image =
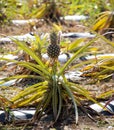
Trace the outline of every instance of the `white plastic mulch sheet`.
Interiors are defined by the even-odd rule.
[[[23,110],[25,109],[20,110],[22,109],[18,110],[10,110],[9,114],[8,112],[7,114],[7,118],[6,118],[6,114],[2,109],[0,112],[0,122],[5,123],[6,123],[6,119],[7,119],[7,121],[11,122],[13,120],[28,120],[32,118],[35,113],[36,110],[35,109],[31,109],[25,110],[27,109]]]
[[[114,115],[114,100],[110,101],[109,103],[107,103],[108,101],[107,102],[102,102],[100,103],[102,106],[98,105],[98,104],[92,104],[92,105],[90,105],[90,108],[97,112],[103,114],[103,115]],[[102,107],[103,106],[103,107]]]

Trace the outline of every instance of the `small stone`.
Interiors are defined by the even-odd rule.
[[[50,128],[50,130],[57,130],[54,128]]]
[[[64,126],[63,130],[73,130],[67,126]]]
[[[114,128],[114,127],[110,126],[109,125],[107,130],[113,130]]]

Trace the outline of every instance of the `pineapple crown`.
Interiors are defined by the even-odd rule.
[[[53,44],[57,44],[58,42],[58,38],[57,33],[53,31],[50,35],[50,43]]]

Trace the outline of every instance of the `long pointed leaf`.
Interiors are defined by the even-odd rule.
[[[18,95],[11,99],[12,103],[13,102],[22,98],[28,95],[28,94],[32,94],[33,91],[34,93],[34,89],[35,91],[37,87],[37,91],[39,89],[40,90],[41,89],[42,90],[47,88],[47,82],[41,82],[36,84],[35,84],[29,87],[24,89],[24,91],[21,91]],[[41,87],[41,88],[40,89],[40,87]]]
[[[70,87],[66,85],[68,84],[62,82],[64,88],[67,92],[69,96],[69,98],[70,96],[74,105],[75,111],[76,123],[77,125],[78,121],[78,110],[77,105],[74,98],[73,94],[69,88]]]
[[[36,54],[23,42],[20,42],[16,40],[12,40],[18,45],[19,45],[20,48],[21,46],[21,50],[22,49],[29,55],[40,65],[44,68],[45,68],[45,65],[44,64]]]
[[[87,50],[87,47],[91,45],[97,38],[98,40],[98,37],[95,38],[89,42],[75,53],[72,58],[69,59],[66,63],[60,70],[59,75],[58,73],[59,76],[62,75],[62,74],[68,66],[68,65],[72,63],[74,59],[78,57],[78,55],[84,51],[86,48]]]

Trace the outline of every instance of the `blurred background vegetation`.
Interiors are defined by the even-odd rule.
[[[111,5],[110,1],[106,0],[98,0],[100,1],[92,0],[57,0],[12,0],[1,0],[0,3],[0,23],[5,23],[10,21],[8,20],[15,19],[27,19],[36,17],[38,18],[43,17],[45,10],[44,4],[48,5],[45,7],[48,8],[46,11],[50,11],[49,7],[51,4],[52,9],[56,8],[56,11],[61,12],[61,15],[65,16],[66,15],[75,15],[73,14],[85,15],[89,16],[91,18],[90,21],[91,23],[97,18],[98,14],[104,11],[111,10]],[[42,13],[40,12],[41,10],[42,12]]]

